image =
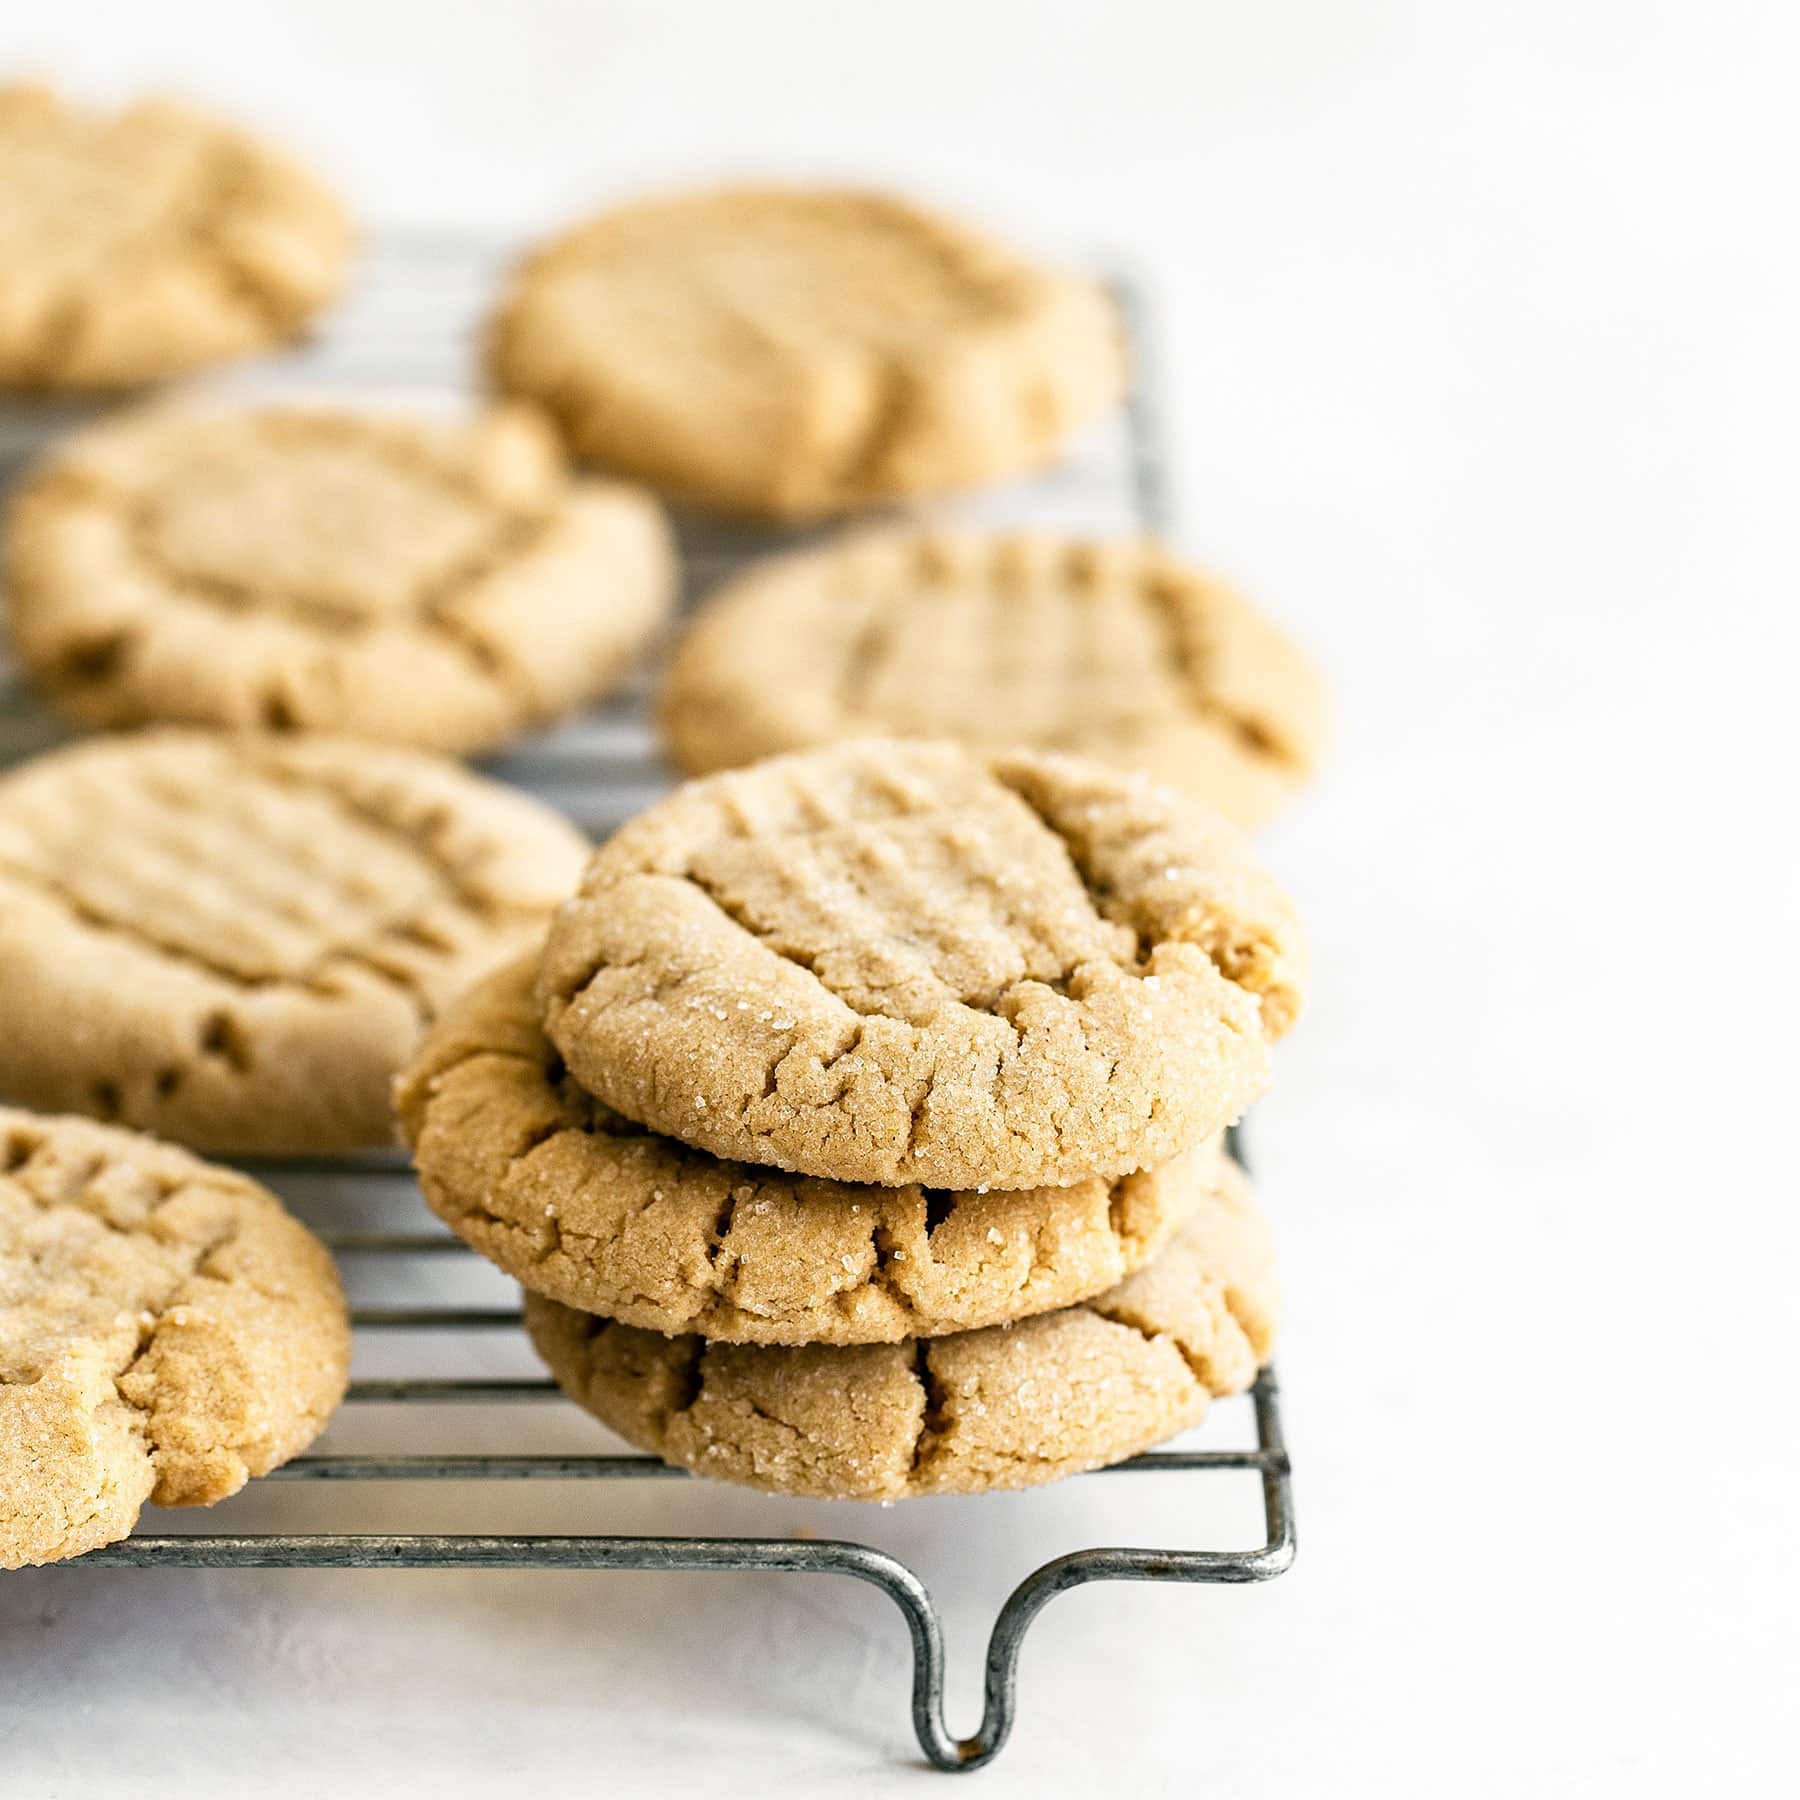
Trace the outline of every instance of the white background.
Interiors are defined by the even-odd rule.
[[[1055,249],[1128,251],[1160,300],[1185,543],[1241,578],[1330,668],[1340,721],[1329,776],[1267,843],[1314,925],[1317,995],[1254,1135],[1287,1266],[1286,1389],[1304,1550],[1290,1576],[1250,1591],[1091,1590],[1054,1603],[1025,1653],[1020,1731],[981,1791],[1256,1796],[1772,1792],[1795,1779],[1779,1718],[1794,1694],[1795,1057],[1796,341],[1796,9],[1718,4],[794,4],[61,4],[5,7],[0,57],[105,94],[160,81],[223,104],[310,149],[374,220],[544,225],[597,196],[737,167],[891,178]],[[476,1576],[200,1576],[57,1570],[0,1579],[0,1795],[496,1792],[938,1792],[909,1761],[902,1631],[877,1597],[820,1583]],[[1030,1563],[1084,1540],[1196,1529],[1183,1490],[1156,1500],[1095,1480],[1047,1495],[873,1514],[704,1495],[679,1518],[712,1529],[871,1531],[958,1592],[954,1719],[967,1725],[975,1627]],[[583,1522],[674,1523],[676,1501],[598,1495]]]

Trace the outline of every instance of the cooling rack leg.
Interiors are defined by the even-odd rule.
[[[941,1702],[943,1679],[941,1638],[933,1615],[930,1651],[923,1651],[918,1633],[914,1634],[914,1717],[916,1733],[928,1759],[939,1769],[965,1771],[981,1767],[998,1755],[1012,1731],[1016,1710],[1019,1654],[1028,1630],[1038,1614],[1055,1595],[1093,1581],[1120,1580],[1245,1584],[1270,1580],[1290,1567],[1298,1548],[1291,1496],[1291,1475],[1280,1421],[1278,1389],[1273,1370],[1265,1370],[1253,1389],[1265,1515],[1265,1542],[1256,1550],[1219,1553],[1122,1548],[1085,1550],[1054,1559],[1027,1576],[1009,1596],[991,1633],[986,1657],[984,1716],[975,1736],[957,1741],[944,1729]]]

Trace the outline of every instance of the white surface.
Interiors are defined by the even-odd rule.
[[[1799,642],[1791,504],[1800,280],[1788,170],[1799,164],[1792,9],[1715,6],[1384,6],[612,5],[219,7],[11,8],[0,50],[105,88],[156,75],[230,102],[316,148],[377,217],[541,222],[596,194],[736,161],[901,178],[1054,244],[1127,247],[1158,285],[1178,412],[1184,532],[1311,640],[1332,670],[1342,723],[1329,779],[1268,846],[1310,908],[1320,968],[1314,1007],[1256,1121],[1255,1150],[1286,1253],[1291,1316],[1282,1353],[1304,1549],[1293,1574],[1250,1592],[1096,1589],[1055,1602],[1026,1650],[1020,1731],[981,1791],[1260,1796],[1768,1792],[1793,1779],[1779,1718],[1793,1685],[1791,1314],[1795,1287],[1793,717]],[[0,1790],[8,1800],[103,1793],[483,1792],[577,1779],[594,1791],[903,1792],[938,1780],[907,1766],[903,1635],[877,1596],[800,1583],[500,1576],[188,1576],[60,1570],[0,1579]],[[717,1496],[582,1497],[583,1518],[866,1530],[973,1596],[967,1628],[1029,1562],[1090,1536],[1180,1528],[1185,1489],[1127,1518],[1125,1492],[1098,1480],[1037,1496],[870,1515]],[[973,1699],[969,1633],[952,1678]]]

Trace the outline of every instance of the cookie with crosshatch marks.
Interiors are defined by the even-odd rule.
[[[1213,1397],[1243,1391],[1271,1352],[1277,1302],[1271,1241],[1242,1173],[1222,1157],[1192,1218],[1155,1260],[1102,1296],[1016,1323],[893,1345],[750,1347],[642,1331],[527,1293],[524,1313],[533,1342],[568,1395],[631,1443],[697,1473],[784,1494],[879,1500],[1032,1486],[1125,1459],[1199,1423]]]
[[[548,911],[577,879],[587,844],[559,817],[529,797],[426,754],[331,739],[170,731],[80,742],[0,775],[0,1096],[53,1111],[79,1111],[229,1154],[336,1151],[391,1142],[390,1080],[439,1002],[541,936]]]
[[[129,1131],[0,1108],[0,1569],[71,1557],[129,1534],[145,1501],[167,1506],[209,1505],[293,1456],[315,1438],[346,1391],[351,1336],[342,1291],[327,1251],[265,1189],[244,1177]]]
[[[1271,1046],[1299,1005],[1305,956],[1288,900],[1224,819],[1147,780],[1077,759],[1017,753],[978,755],[948,744],[861,740],[692,781],[619,830],[589,861],[578,895],[555,915],[537,984],[546,1031],[578,1085],[626,1117],[716,1155],[842,1181],[949,1188],[1032,1188],[1153,1168],[1233,1122],[1264,1086]]]
[[[576,452],[703,506],[746,515],[807,519],[913,495],[983,484],[1051,463],[1076,431],[1118,400],[1125,380],[1121,337],[1111,304],[1093,282],[1041,268],[967,227],[885,195],[850,190],[748,187],[654,198],[600,215],[553,240],[525,260],[489,331],[489,366],[500,389],[549,407]]]
[[[314,177],[250,135],[180,104],[148,100],[109,115],[76,107],[42,86],[0,85],[0,385],[48,389],[107,389],[152,381],[290,339],[337,294],[347,265],[351,234],[339,203]]]
[[[675,762],[692,774],[864,734],[948,738],[972,745],[1055,749],[1150,773],[1248,826],[1263,822],[1306,780],[1317,758],[1325,713],[1322,683],[1304,652],[1228,587],[1151,543],[1073,538],[1046,532],[979,533],[883,529],[853,533],[830,545],[758,563],[711,599],[685,634],[661,692],[660,723]]]
[[[542,1031],[532,991],[535,960],[528,957],[489,977],[444,1010],[397,1085],[397,1107],[429,1204],[469,1243],[529,1287],[561,1302],[655,1331],[765,1344],[889,1342],[976,1328],[1043,1312],[1105,1290],[1156,1253],[1203,1199],[1221,1154],[1212,1141],[1151,1172],[1024,1191],[946,1192],[825,1182],[716,1158],[629,1123],[574,1086]]]
[[[467,420],[428,421],[363,410],[155,406],[103,423],[60,446],[27,483],[12,507],[6,545],[11,627],[22,660],[60,708],[86,725],[129,726],[161,721],[330,732],[459,753],[487,750],[607,691],[657,630],[673,602],[674,556],[661,512],[649,497],[614,484],[571,478],[545,422],[520,407],[488,409]]]

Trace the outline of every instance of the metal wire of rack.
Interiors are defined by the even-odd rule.
[[[1151,1451],[1102,1474],[1254,1474],[1260,1482],[1264,1542],[1250,1549],[1092,1547],[1053,1558],[1024,1577],[1004,1603],[987,1639],[983,1716],[974,1734],[958,1738],[945,1723],[945,1637],[937,1600],[911,1566],[871,1544],[843,1539],[583,1534],[144,1532],[80,1558],[76,1567],[722,1571],[844,1576],[877,1587],[899,1609],[911,1638],[913,1731],[927,1760],[941,1771],[974,1770],[997,1756],[1015,1724],[1019,1653],[1034,1618],[1055,1595],[1101,1580],[1245,1585],[1268,1580],[1290,1567],[1296,1546],[1290,1470],[1272,1369],[1253,1387],[1254,1448]],[[392,392],[456,397],[468,384],[468,340],[505,247],[457,235],[390,235],[377,244],[358,290],[326,336],[223,383],[249,393]],[[1098,433],[1062,467],[982,504],[977,515],[992,522],[1032,519],[1099,531],[1162,528],[1168,516],[1152,354],[1141,297],[1128,280],[1113,281],[1134,346],[1137,375],[1122,419]],[[668,784],[645,723],[645,680],[604,706],[489,766],[493,773],[545,796],[597,837],[643,806]],[[266,1479],[314,1483],[688,1481],[686,1473],[639,1454],[470,1452],[313,1454],[298,1457]],[[382,1228],[320,1228],[342,1262],[380,1272],[401,1258],[475,1258],[456,1237],[429,1228],[408,1168],[396,1154],[347,1158],[292,1158],[250,1165],[270,1185],[352,1183],[378,1195]],[[453,1406],[471,1402],[569,1406],[546,1377],[361,1378],[351,1385],[346,1408]],[[520,1332],[519,1310],[458,1302],[364,1305],[352,1310],[358,1334],[433,1331],[479,1336]],[[769,534],[683,521],[680,532],[690,597],[776,542]],[[62,733],[0,659],[0,767],[58,740]],[[0,483],[82,414],[71,410],[0,409]]]

